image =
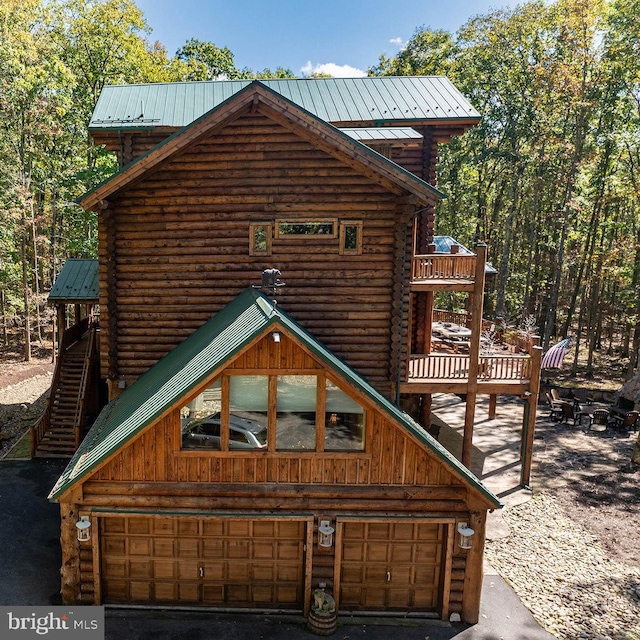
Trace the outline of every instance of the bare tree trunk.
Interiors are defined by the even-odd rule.
[[[37,330],[38,342],[43,343],[40,304],[39,263],[37,241],[37,237],[33,199],[31,202],[31,217],[30,224],[31,240],[33,255],[33,289],[35,296],[35,319]]]
[[[25,340],[24,349],[25,362],[31,363],[31,335],[29,301],[29,291],[28,270],[27,253],[26,222],[23,210],[22,219],[23,223],[21,247],[22,277],[24,316],[24,338]]]
[[[8,338],[8,334],[6,312],[5,291],[3,288],[0,292],[0,305],[2,314],[3,326],[3,337],[4,345],[8,346],[9,343]]]

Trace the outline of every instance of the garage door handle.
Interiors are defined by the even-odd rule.
[[[391,580],[391,573],[392,572],[388,571],[386,573],[386,578],[387,582],[390,582]]]
[[[200,578],[203,578],[204,576],[204,568],[200,566],[199,571]]]

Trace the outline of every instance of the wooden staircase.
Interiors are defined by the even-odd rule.
[[[96,329],[94,324],[86,319],[82,323],[67,330],[59,356],[45,413],[37,426],[32,427],[32,457],[45,458],[70,458],[79,446],[85,426],[97,407],[97,366]]]

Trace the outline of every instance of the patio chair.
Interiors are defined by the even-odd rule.
[[[636,411],[630,411],[624,417],[618,416],[614,416],[614,426],[617,428],[627,429],[631,432],[632,428],[634,432],[640,428],[639,422],[640,412]]]
[[[588,428],[589,431],[595,425],[603,426],[606,428],[608,426],[610,419],[609,413],[607,409],[595,409],[591,415]]]
[[[552,396],[546,391],[545,395],[550,408],[550,415],[549,417],[555,420],[560,420],[562,417],[562,404],[565,404],[560,401],[553,400]]]
[[[564,422],[568,424],[570,420],[573,424],[574,427],[581,422],[582,414],[578,411],[576,411],[573,403],[564,402],[560,402],[561,408],[561,418],[560,422]]]

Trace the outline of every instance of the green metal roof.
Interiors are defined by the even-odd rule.
[[[98,265],[98,261],[93,259],[68,259],[59,274],[48,296],[49,302],[82,303],[98,302],[99,298]]]
[[[340,128],[341,131],[350,137],[361,142],[383,141],[387,142],[394,141],[401,141],[405,142],[413,140],[420,140],[424,137],[420,133],[409,127],[382,127],[378,128],[362,127],[360,128]]]
[[[480,115],[448,78],[441,76],[380,77],[350,78],[285,79],[260,80],[263,84],[325,121],[332,123],[371,123],[391,125],[404,123],[434,121],[479,120]],[[89,125],[90,130],[156,127],[184,127],[209,111],[249,84],[250,80],[189,82],[106,86],[101,92]]]
[[[394,419],[426,445],[450,468],[474,487],[495,507],[502,506],[500,500],[473,474],[416,422],[378,392],[344,362],[338,358],[263,294],[252,288],[248,288],[199,329],[152,367],[118,397],[105,407],[49,495],[51,501],[59,497],[75,483],[89,474],[104,461],[172,407],[183,397],[200,385],[217,370],[221,370],[232,358],[254,339],[275,326],[299,340],[333,371],[364,394],[382,411]]]
[[[254,80],[229,97],[225,105],[221,103],[192,122],[172,134],[141,156],[132,161],[118,172],[80,197],[77,201],[83,207],[90,208],[96,204],[99,199],[109,197],[113,192],[126,186],[127,180],[122,180],[123,175],[131,180],[139,176],[138,168],[143,167],[142,171],[148,170],[147,161],[150,156],[155,155],[158,162],[164,160],[163,149],[170,149],[169,156],[176,151],[176,143],[182,139],[186,145],[191,141],[190,131],[204,123],[225,106],[240,102],[242,98],[252,94],[259,99],[269,100],[273,96],[280,101],[290,104],[290,115],[296,112],[315,121],[319,126],[344,137],[348,142],[354,157],[361,162],[362,158],[357,158],[359,152],[382,163],[382,167],[376,168],[380,174],[380,168],[395,174],[390,178],[396,182],[408,180],[412,185],[404,185],[424,197],[425,191],[439,199],[446,196],[432,185],[411,172],[345,133],[339,128],[311,113],[285,96],[280,94],[263,81]],[[321,139],[326,142],[327,137]]]

